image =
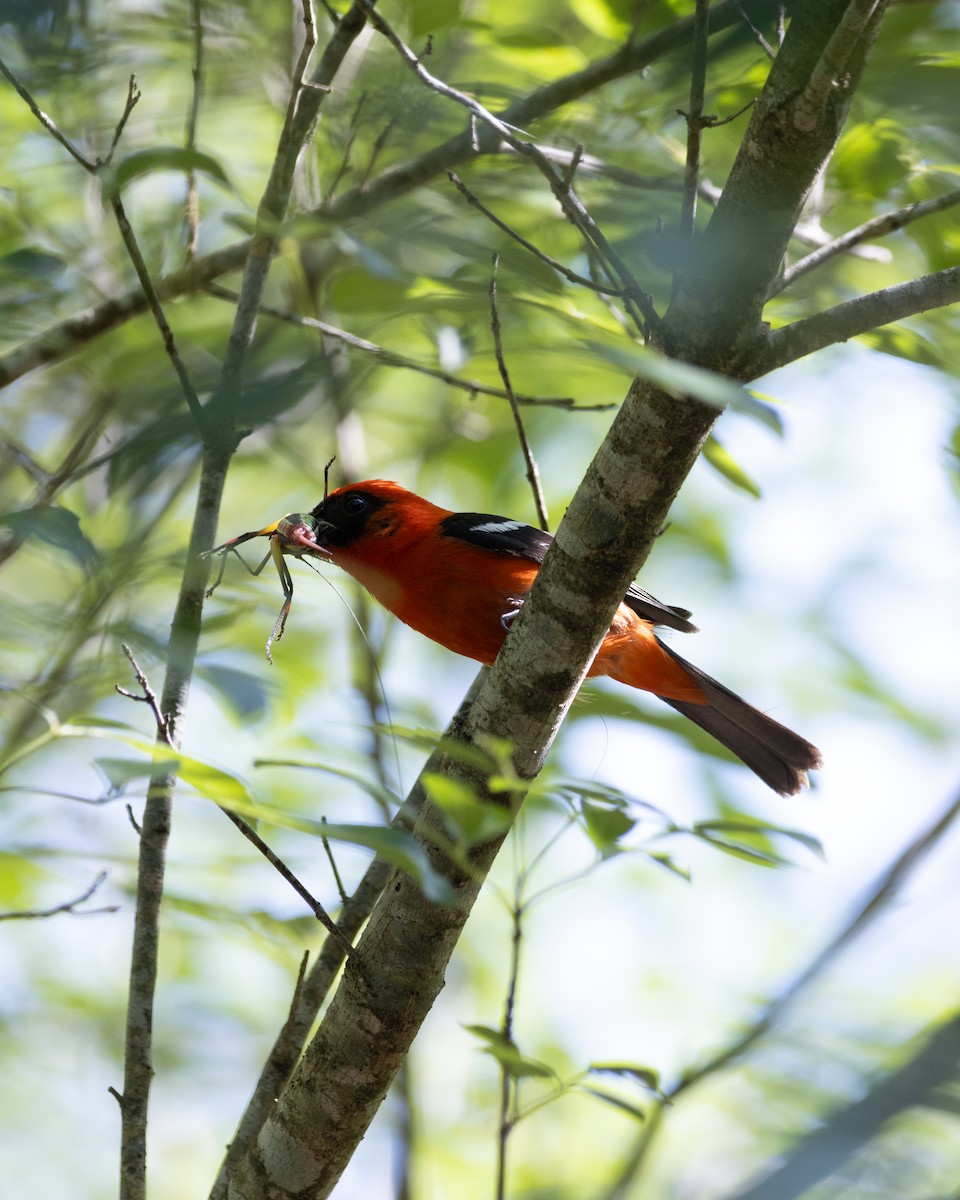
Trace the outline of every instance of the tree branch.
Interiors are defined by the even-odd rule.
[[[526,466],[527,478],[532,490],[534,502],[541,530],[549,530],[549,519],[538,467],[512,387],[503,351],[497,292],[497,277],[499,265],[499,256],[494,254],[493,267],[489,291],[491,318],[491,327],[497,364],[510,405],[521,450]]]
[[[867,240],[888,235],[915,221],[948,209],[960,203],[960,188],[929,200],[913,203],[874,218],[828,242],[787,268],[775,282],[768,292],[768,299],[782,292],[802,276],[820,267],[836,256],[848,252]]]
[[[376,359],[383,365],[413,371],[438,380],[453,388],[473,394],[487,395],[501,399],[508,399],[505,389],[491,386],[474,379],[465,379],[444,370],[429,366],[318,319],[302,316],[291,311],[280,310],[266,305],[260,305],[259,312],[280,321],[315,330],[332,339]],[[535,396],[522,393],[514,397],[520,405],[555,407],[575,411],[603,411],[613,408],[612,404],[579,404],[571,397]],[[232,302],[236,302],[236,293],[212,284],[208,289],[210,295]]]
[[[702,131],[704,126],[703,114],[709,33],[709,0],[696,0],[693,36],[693,60],[688,111],[684,114],[687,126],[687,144],[680,219],[680,237],[689,241],[694,234],[699,181]]]
[[[102,870],[80,896],[47,909],[0,912],[0,921],[32,919],[41,919],[64,913],[79,916],[110,914],[119,912],[119,906],[114,905],[93,909],[78,910],[78,906],[90,899],[107,878],[107,873]]]
[[[529,252],[555,270],[570,282],[601,294],[622,297],[625,293],[623,288],[600,284],[575,272],[537,247],[495,214],[480,201],[455,173],[450,171],[448,177],[470,206],[478,210],[493,224]]]
[[[754,379],[830,345],[845,341],[885,325],[960,301],[960,267],[952,267],[851,300],[769,333],[756,352],[743,363],[742,379]]]
[[[312,44],[313,18],[309,0],[304,0],[304,22],[309,37],[292,81],[290,101],[273,168],[258,210],[257,227],[250,244],[238,305],[217,389],[206,411],[208,431],[189,549],[168,643],[168,662],[161,705],[168,742],[178,746],[199,638],[202,607],[210,566],[201,555],[212,547],[226,474],[236,441],[236,405],[264,285],[290,197],[297,159],[312,129],[327,88],[365,21],[355,5],[340,21],[324,53],[312,85],[303,85],[302,78]],[[140,845],[138,888],[127,1021],[127,1045],[132,1055],[125,1063],[121,1143],[121,1200],[143,1200],[146,1193],[146,1121],[152,1072],[150,1050],[165,853],[170,830],[175,775],[166,772],[151,779],[144,811]]]
[[[810,0],[797,8],[750,121],[722,195],[697,248],[697,270],[685,276],[667,314],[667,351],[721,372],[742,375],[738,360],[749,355],[760,334],[763,306],[810,191],[833,150],[879,25],[879,6],[852,49],[847,43],[849,0]],[[844,81],[821,98],[820,83],[843,45]],[[809,122],[815,98],[822,107],[818,121]],[[716,356],[707,356],[709,342]]]

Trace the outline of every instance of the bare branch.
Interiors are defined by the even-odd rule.
[[[135,701],[147,703],[154,717],[158,736],[161,742],[170,745],[166,718],[161,709],[159,699],[151,687],[147,678],[129,647],[126,643],[121,643],[121,648],[131,664],[138,684],[141,688],[143,694],[139,696],[123,688],[119,685],[115,685],[115,690],[125,697]]]
[[[193,417],[202,438],[206,441],[211,427],[179,352],[176,341],[133,231],[118,192],[110,200],[122,238],[161,336],[165,350],[177,375],[185,401]]]
[[[489,293],[490,297],[491,325],[497,364],[512,411],[522,453],[525,461],[527,478],[531,486],[541,529],[549,530],[549,520],[538,468],[519,410],[513,391],[503,352],[497,295],[497,276],[499,265],[499,255],[494,255]]]
[[[751,30],[756,41],[769,59],[773,60],[776,55],[776,51],[766,39],[761,31],[754,23],[742,5],[738,5],[741,17]],[[782,20],[782,8],[781,10],[781,22]]]
[[[128,93],[123,111],[115,127],[111,142],[106,157],[102,162],[98,160],[96,168],[107,167],[111,164],[129,118],[140,98],[140,93],[137,87],[135,76],[131,75],[128,82]]]
[[[310,1030],[344,960],[344,955],[338,943],[327,938],[315,964],[298,994],[295,1005],[286,1024],[274,1044],[221,1167],[209,1200],[225,1200],[229,1183],[238,1165],[252,1148],[264,1123],[274,1110],[277,1098],[300,1058]],[[374,858],[352,896],[345,902],[339,916],[338,925],[344,936],[353,942],[393,874],[393,867],[380,858]],[[415,791],[394,819],[393,824],[405,828],[415,819],[423,794]],[[475,699],[487,671],[480,671],[461,703],[455,720],[463,719]]]
[[[593,155],[582,153],[577,158],[577,170],[604,177],[638,190],[673,192],[683,191],[684,179],[675,175],[648,175],[619,166]],[[539,145],[540,154],[552,162],[568,170],[576,152],[559,147]],[[713,205],[719,197],[721,189],[706,180],[698,180],[698,197]],[[502,152],[516,153],[510,145],[502,144],[500,148]]]
[[[741,359],[750,359],[763,335],[762,314],[767,292],[779,272],[784,255],[811,190],[834,149],[876,34],[878,19],[871,16],[852,45],[848,45],[850,11],[863,0],[813,0],[795,10],[782,47],[773,64],[738,151],[721,198],[698,245],[696,269],[683,273],[666,318],[666,348],[711,369],[743,378]],[[805,88],[824,62],[833,62],[843,47],[843,84],[828,89],[825,98]],[[815,94],[826,107],[811,124]],[[742,313],[749,307],[753,320],[743,322]],[[702,357],[710,343],[711,358]]]
[[[122,238],[148,304],[162,337],[165,348],[178,377],[184,397],[202,435],[207,428],[202,407],[178,352],[173,334],[167,321],[138,244],[124,210],[118,189],[113,187],[110,200]],[[43,126],[91,175],[98,176],[101,168],[110,165],[127,122],[140,97],[134,76],[130,76],[124,109],[116,125],[110,147],[104,160],[92,163],[81,154],[36,103],[29,92],[1,61],[0,70],[14,87]]]
[[[43,919],[63,913],[79,916],[110,914],[120,911],[119,906],[115,905],[86,910],[78,910],[78,906],[90,899],[107,878],[107,871],[101,871],[81,895],[73,899],[47,909],[6,912],[0,912],[0,921]]]
[[[768,299],[781,293],[800,277],[818,268],[836,256],[848,252],[867,240],[888,235],[915,221],[948,209],[960,203],[960,189],[956,189],[935,198],[910,204],[874,218],[828,242],[787,268],[768,291]]]
[[[960,267],[952,267],[851,300],[769,333],[756,353],[745,360],[742,379],[753,379],[826,347],[852,338],[891,323],[960,301]]]
[[[27,89],[0,58],[0,73],[14,88],[27,105],[37,120],[58,143],[88,172],[92,174],[96,172],[96,164],[85,157],[68,137],[62,133],[53,120],[41,109]]]
[[[361,11],[355,6],[338,22],[311,85],[303,85],[299,73],[292,82],[289,108],[274,163],[258,211],[256,231],[249,245],[241,292],[208,427],[216,436],[208,436],[187,560],[171,628],[168,667],[162,701],[170,742],[178,745],[197,648],[209,563],[199,555],[211,549],[227,470],[236,442],[236,399],[240,389],[262,292],[289,202],[296,165],[303,146],[311,132],[324,95],[365,22]],[[176,776],[169,771],[152,778],[144,811],[138,872],[138,898],[131,968],[122,1115],[120,1200],[144,1200],[146,1193],[146,1124],[152,1069],[150,1060],[158,946],[158,925]],[[304,19],[308,42],[314,25],[310,0],[304,0]],[[302,73],[309,55],[306,49],[297,68]]]
[[[496,1200],[506,1200],[506,1173],[508,1140],[518,1120],[518,1080],[509,1071],[503,1061],[500,1065],[501,1087],[499,1108],[496,1181],[495,1192]],[[516,882],[515,892],[510,911],[512,928],[510,965],[501,1026],[501,1032],[507,1043],[513,1042],[514,1018],[519,977],[524,915],[526,910],[522,895],[524,877],[522,872]]]
[[[191,104],[186,123],[185,144],[188,150],[196,150],[200,107],[203,95],[204,43],[202,0],[191,0],[190,7],[193,35],[194,57],[192,72],[193,86]],[[185,261],[189,263],[195,258],[199,243],[200,214],[199,207],[199,194],[195,169],[191,165],[187,174],[187,190],[184,215],[185,245]]]
[[[222,805],[217,805],[251,844],[258,850],[305,902],[317,919],[338,944],[344,955],[349,956],[355,952],[353,947],[323,907],[284,862],[256,832],[250,824],[232,810]]]
[[[431,367],[317,319],[303,316],[261,304],[259,312],[285,322],[316,330],[324,335],[377,359],[384,365],[415,371],[471,394],[481,394],[503,399],[507,398],[505,390],[470,379],[464,379],[438,368]],[[604,411],[614,406],[605,404],[581,405],[572,397],[540,397],[522,394],[515,397],[520,405],[542,405],[578,411]],[[215,284],[207,288],[209,294],[225,300],[236,301],[236,294]]]
[[[61,322],[25,342],[0,358],[0,389],[33,370],[62,360],[100,335],[117,328],[146,311],[149,303],[141,287],[137,286]],[[162,301],[203,289],[213,279],[241,267],[250,245],[248,241],[233,244],[209,255],[201,256],[188,266],[160,278],[155,285],[156,296]]]
[[[604,295],[624,296],[625,292],[622,288],[605,285],[580,275],[539,249],[485,206],[452,170],[448,175],[451,181],[468,203],[520,245],[562,275],[569,281]]]
[[[223,1161],[210,1194],[210,1200],[225,1200],[229,1183],[238,1164],[249,1151],[302,1053],[308,1034],[344,960],[344,953],[338,941],[328,938],[306,980],[297,989],[289,1016],[273,1045]],[[343,906],[337,922],[344,939],[353,942],[394,870],[381,859],[374,859],[354,893]]]
[[[701,140],[704,124],[703,115],[709,30],[709,0],[696,0],[693,33],[693,58],[691,73],[689,108],[684,115],[687,127],[687,138],[683,193],[680,218],[680,237],[689,241],[694,234],[700,167]]]

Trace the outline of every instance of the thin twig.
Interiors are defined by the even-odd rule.
[[[594,155],[583,153],[577,157],[577,171],[601,176],[637,190],[675,192],[683,190],[683,180],[675,175],[649,175],[634,171],[609,162]],[[576,152],[564,148],[539,145],[540,153],[550,161],[561,167],[567,176]],[[698,196],[710,205],[715,205],[722,190],[708,181],[701,179],[698,184]],[[516,154],[515,148],[506,145],[501,148],[504,152]]]
[[[329,841],[326,836],[321,836],[321,843],[329,864],[340,896],[341,904],[345,904],[348,898]],[[326,817],[321,817],[321,824],[326,824]]]
[[[948,209],[960,203],[960,189],[955,189],[932,199],[907,205],[872,219],[850,230],[813,251],[785,270],[779,278],[774,281],[768,293],[768,299],[780,293],[802,276],[818,268],[837,255],[845,253],[867,240],[888,235],[915,221]]]
[[[134,109],[140,98],[140,93],[137,87],[135,77],[131,75],[128,82],[128,91],[124,108],[116,125],[107,154],[104,160],[98,160],[96,164],[97,169],[110,166],[121,139],[125,127]]]
[[[0,72],[17,92],[27,105],[37,120],[58,143],[88,172],[95,173],[97,165],[86,158],[68,137],[62,133],[52,119],[41,109],[27,89],[0,58]]]
[[[623,288],[608,286],[578,274],[534,245],[485,206],[454,172],[448,171],[448,177],[467,202],[479,211],[491,222],[529,252],[536,256],[571,282],[602,294],[621,297],[625,294]]]
[[[354,948],[337,925],[322,906],[283,861],[256,832],[248,822],[232,810],[222,805],[218,805],[227,817],[267,860],[306,903],[318,920],[337,942],[345,956],[352,956],[355,952]]]
[[[241,391],[248,357],[256,329],[258,313],[270,266],[279,244],[283,220],[288,209],[296,170],[303,147],[313,132],[322,102],[354,41],[366,25],[363,7],[356,3],[340,19],[311,79],[306,82],[304,74],[316,42],[316,30],[311,0],[302,0],[304,43],[292,79],[290,96],[274,162],[257,211],[256,228],[246,257],[234,321],[228,340],[221,374],[213,401],[218,417],[223,414],[228,425],[233,426],[236,401]]]
[[[679,226],[681,239],[690,241],[694,235],[700,167],[702,132],[704,125],[703,116],[709,32],[709,0],[696,0],[693,35],[693,59],[691,69],[690,93],[688,110],[684,115],[687,128],[686,154],[683,191]]]
[[[191,22],[193,31],[194,57],[192,72],[193,87],[191,104],[187,119],[185,134],[185,144],[188,150],[196,150],[199,114],[203,93],[204,46],[203,35],[202,0],[191,0]],[[185,263],[195,259],[199,243],[200,214],[197,175],[192,165],[188,171],[184,218],[185,238]]]
[[[693,18],[685,18],[643,39],[631,38],[617,50],[518,98],[501,114],[505,122],[525,127],[612,81],[637,73],[690,42]],[[400,198],[444,171],[479,154],[517,153],[516,149],[499,139],[479,140],[475,118],[471,113],[469,130],[410,160],[390,167],[371,180],[365,177],[346,192],[312,210],[313,217],[340,225]],[[0,357],[0,387],[42,366],[63,360],[94,338],[115,329],[144,312],[145,300],[137,287],[59,322]],[[250,251],[253,239],[244,239],[198,258],[194,263],[157,279],[158,295],[167,300],[197,290],[214,279],[241,268]],[[632,187],[679,190],[682,180],[639,175],[621,168],[584,155],[580,170],[595,171]],[[738,0],[721,0],[711,11],[711,25],[715,32],[739,22]],[[825,239],[821,231],[800,225],[794,231],[795,238],[810,245],[821,245]],[[570,152],[541,146],[541,154],[553,161],[568,162]],[[703,181],[700,190],[701,198],[714,205],[720,190]],[[340,18],[323,4],[335,25]],[[854,252],[863,255],[871,248],[863,246]]]
[[[137,695],[119,685],[115,685],[115,690],[120,694],[135,701],[148,703],[155,720],[158,737],[165,744],[170,745],[169,731],[167,719],[161,709],[159,700],[129,646],[125,643],[121,643],[121,648],[131,664],[138,684],[142,690],[142,695]]]
[[[188,553],[171,629],[168,668],[164,686],[163,709],[171,726],[171,741],[178,741],[197,649],[203,600],[210,565],[198,556],[212,547],[227,470],[236,443],[237,403],[256,323],[256,314],[290,199],[297,162],[314,125],[325,91],[300,86],[302,80],[294,79],[288,113],[296,111],[285,127],[258,210],[256,230],[248,245],[240,296],[213,402],[215,436],[207,440]],[[165,867],[165,849],[171,822],[175,774],[168,772],[152,779],[145,808],[138,875],[138,901],[131,966],[131,990],[127,1016],[127,1048],[122,1112],[120,1200],[146,1200],[146,1128],[152,1069],[150,1054],[157,969],[159,915]],[[319,84],[331,83],[365,21],[355,6],[340,20],[321,60]],[[305,0],[304,25],[312,26],[312,10]]]
[[[127,217],[120,196],[116,193],[111,202],[120,233],[145,295],[150,309],[162,338],[165,350],[177,375],[184,398],[202,437],[206,440],[210,429],[210,424],[178,350],[176,341],[153,283],[135,235]]]
[[[757,97],[752,97],[732,113],[725,117],[719,117],[715,115],[703,115],[701,119],[702,128],[716,129],[732,123],[757,104]]]
[[[175,341],[132,229],[124,211],[118,188],[114,188],[110,201],[126,248],[149,306],[162,337],[165,348],[177,374],[187,404],[201,433],[205,433],[206,423],[202,407],[177,350]],[[98,176],[102,168],[109,167],[127,122],[140,97],[134,76],[130,75],[125,105],[116,126],[106,158],[102,161],[92,162],[85,157],[38,106],[29,92],[0,60],[0,71],[16,89],[40,123],[91,175]]]
[[[650,295],[642,289],[625,261],[615,250],[572,188],[564,185],[547,158],[540,154],[539,149],[531,144],[529,155],[548,178],[555,196],[568,219],[596,249],[607,273],[620,283],[625,304],[637,329],[645,338],[661,329],[662,322]]]
[[[517,1122],[517,1080],[504,1062],[501,1066],[501,1089],[500,1093],[497,1150],[496,1200],[506,1200],[507,1151],[509,1138]],[[518,982],[523,928],[522,920],[525,909],[520,892],[520,881],[511,909],[512,929],[510,967],[501,1028],[501,1032],[507,1044],[513,1041],[514,1017]]]
[[[6,912],[0,912],[0,921],[30,919],[41,919],[64,913],[79,916],[86,916],[116,913],[121,909],[116,905],[87,910],[77,911],[77,907],[89,899],[107,879],[107,871],[101,871],[81,895],[71,900],[47,909]]]
[[[439,380],[452,387],[473,394],[480,394],[503,399],[507,398],[505,391],[473,379],[465,379],[438,368],[431,367],[317,319],[262,304],[258,309],[262,315],[317,331],[348,346],[378,359],[385,365],[414,371]],[[515,396],[518,404],[549,406],[578,411],[603,411],[615,406],[608,404],[579,405],[573,397],[540,397],[523,394]],[[236,293],[212,283],[207,289],[210,295],[232,302],[236,302]]]
[[[489,294],[490,298],[491,326],[497,364],[511,408],[521,449],[526,465],[526,474],[532,489],[541,530],[549,530],[549,520],[538,468],[513,391],[503,352],[497,296],[497,277],[499,265],[499,255],[494,255]]]
[[[351,154],[361,127],[360,117],[369,99],[367,92],[363,92],[358,99],[351,115],[339,165],[326,189],[326,193],[328,198],[335,194],[340,184],[352,167]]]
[[[743,21],[750,29],[754,37],[758,44],[771,61],[776,58],[776,51],[765,38],[761,30],[756,26],[743,6],[738,0],[737,7]]]

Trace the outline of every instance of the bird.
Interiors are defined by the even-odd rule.
[[[223,552],[252,536],[270,535],[274,560],[282,567],[282,553],[326,559],[344,570],[402,622],[450,651],[491,666],[537,574],[553,536],[524,522],[495,514],[453,511],[439,506],[393,482],[375,479],[346,485],[328,493],[310,513],[292,513],[264,529],[232,540],[218,549]],[[807,771],[821,767],[821,754],[811,743],[756,708],[679,655],[654,632],[657,625],[683,633],[697,632],[688,610],[663,603],[634,584],[627,591],[587,672],[588,676],[606,676],[637,689],[651,692],[719,741],[777,793],[792,796],[808,784]],[[290,605],[293,584],[283,568],[285,604],[270,640],[280,636]]]

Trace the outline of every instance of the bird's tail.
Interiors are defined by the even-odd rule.
[[[782,795],[793,795],[808,783],[807,771],[821,767],[821,754],[815,746],[749,704],[730,690],[685,660],[661,642],[662,647],[696,682],[707,703],[700,703],[660,696],[664,701],[715,738],[739,758],[775,791]]]

